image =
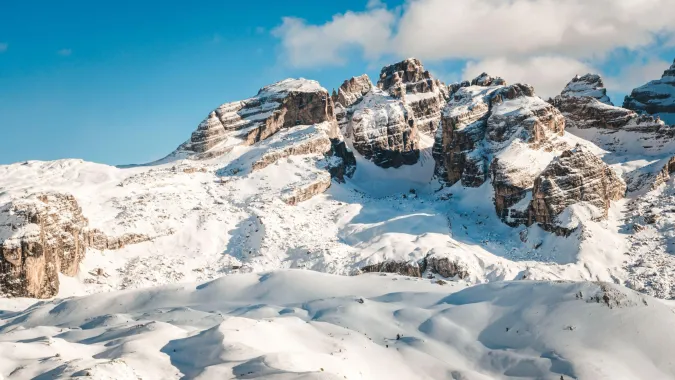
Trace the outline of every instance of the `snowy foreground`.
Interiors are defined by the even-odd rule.
[[[667,379],[675,377],[672,353],[675,348],[675,314],[667,303],[616,285],[582,282],[497,282],[469,287],[464,284],[381,274],[347,277],[300,270],[286,270],[263,273],[226,276],[211,282],[112,292],[77,298],[39,302],[24,311],[0,313],[0,375],[10,379],[43,379],[85,377],[100,379],[219,379],[242,378],[290,379],[557,379]]]

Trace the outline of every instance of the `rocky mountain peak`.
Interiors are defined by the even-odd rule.
[[[567,209],[573,205],[583,203],[594,217],[606,218],[611,202],[623,198],[626,190],[626,184],[618,175],[597,156],[581,145],[577,145],[572,149],[566,150],[543,170],[534,183],[533,196],[530,209],[530,222],[536,222],[546,227],[555,229],[560,228],[567,229],[574,228],[572,216],[562,214],[572,214],[578,210]]]
[[[577,75],[566,85],[561,94],[562,97],[591,97],[596,99],[602,103],[610,105],[614,105],[613,104],[607,95],[607,91],[604,85],[602,78],[596,74],[586,74],[582,76]]]
[[[613,106],[606,94],[603,82],[599,75],[587,74],[583,76],[576,76],[569,82],[560,95],[548,101],[560,110],[565,117],[568,129],[574,133],[580,133],[575,130],[594,128],[605,130],[609,133],[620,129],[647,132],[653,132],[664,126],[663,122],[648,115],[641,115],[629,109]]]
[[[470,85],[475,86],[501,86],[506,85],[506,81],[500,77],[494,77],[484,72],[470,81]]]
[[[343,107],[349,107],[361,100],[363,96],[369,92],[374,87],[367,74],[365,74],[360,76],[345,80],[338,90],[336,101]]]
[[[623,105],[624,108],[630,109],[640,113],[645,113],[656,116],[663,120],[667,124],[675,124],[675,62],[665,71],[661,79],[652,81],[633,90],[630,95],[625,98]]]
[[[222,155],[228,152],[235,146],[241,144],[249,145],[267,138],[282,129],[298,125],[318,124],[327,121],[335,121],[334,106],[328,92],[317,81],[302,79],[287,79],[261,88],[255,97],[239,101],[223,104],[209,114],[200,124],[189,140],[178,148],[172,155],[200,159],[206,159]]]
[[[399,62],[383,67],[380,73],[380,77],[377,84],[378,88],[387,91],[393,87],[400,83],[409,84],[415,84],[428,79],[432,79],[430,73],[424,69],[424,67],[419,59],[413,58],[409,58]]]

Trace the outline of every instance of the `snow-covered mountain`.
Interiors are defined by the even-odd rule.
[[[345,378],[579,378],[674,378],[675,372],[654,329],[635,330],[641,317],[655,326],[675,323],[668,299],[675,298],[673,247],[675,130],[656,118],[612,105],[599,75],[576,76],[557,98],[543,101],[532,87],[484,74],[472,80],[447,86],[434,78],[413,58],[384,67],[375,86],[366,75],[346,80],[333,97],[315,81],[291,78],[265,87],[250,99],[222,104],[204,119],[186,142],[168,156],[151,164],[115,167],[77,160],[31,161],[0,166],[0,290],[1,294],[0,311],[0,354],[12,359],[0,364],[0,375],[12,379],[90,375],[96,378]],[[19,311],[35,298],[54,298]],[[627,346],[641,355],[629,362]],[[602,351],[603,366],[590,352]]]
[[[675,124],[675,60],[672,66],[665,71],[661,79],[655,80],[648,83],[633,90],[630,95],[625,98],[623,106],[628,109],[646,113],[660,117],[664,121],[669,124]]]

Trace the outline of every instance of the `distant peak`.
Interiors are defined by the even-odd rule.
[[[500,77],[494,77],[485,72],[483,72],[478,76],[471,81],[471,85],[482,86],[495,86],[502,85],[500,86],[506,85],[506,81]]]
[[[276,94],[281,94],[291,92],[321,92],[319,91],[328,92],[316,81],[303,78],[296,79],[292,78],[288,78],[281,81],[265,86],[259,90],[258,95],[260,97],[272,96]]]
[[[591,97],[596,99],[601,102],[609,105],[613,105],[610,99],[607,95],[603,80],[600,76],[601,75],[588,73],[581,76],[577,75],[566,85],[561,94],[562,97]]]

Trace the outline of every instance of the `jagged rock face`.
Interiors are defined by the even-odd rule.
[[[378,82],[378,87],[385,91],[404,85],[407,93],[409,88],[413,92],[427,92],[433,84],[429,72],[424,70],[422,63],[418,59],[410,58],[403,61],[387,66],[383,67],[380,73],[380,78]]]
[[[270,149],[251,165],[253,171],[260,170],[285,157],[301,155],[313,155],[322,154],[326,157],[327,167],[321,166],[338,181],[344,181],[345,176],[349,177],[354,173],[356,161],[352,153],[346,146],[339,128],[332,99],[328,92],[315,81],[300,79],[288,79],[262,88],[255,97],[241,101],[224,104],[210,114],[192,135],[191,139],[172,154],[181,158],[206,159],[225,154],[237,145],[251,145],[271,140],[281,132],[299,130],[298,136],[289,136],[289,141],[274,141],[262,148]],[[358,86],[372,87],[366,75],[347,82],[340,90],[344,100],[346,96],[356,101],[356,92],[365,91]],[[290,203],[294,204],[305,199],[303,195],[289,195]],[[327,188],[322,177],[322,185],[301,193],[310,195],[314,190]],[[229,168],[238,172],[243,168]],[[309,125],[311,133],[305,134]],[[346,93],[353,90],[353,94]]]
[[[487,179],[490,166],[489,157],[502,150],[514,136],[534,149],[545,148],[550,134],[562,135],[565,125],[563,116],[554,108],[534,95],[534,91],[530,86],[518,84],[510,86],[494,85],[492,83],[503,83],[502,79],[482,75],[471,83],[487,83],[487,86],[475,85],[458,89],[444,110],[442,121],[442,128],[437,134],[435,153],[437,161],[437,174],[450,185],[460,181],[466,187],[477,187],[483,184]],[[500,171],[498,167],[492,171]]]
[[[431,272],[436,273],[446,278],[455,278],[464,279],[469,277],[469,273],[468,270],[458,263],[453,261],[446,257],[428,256],[430,257],[425,258],[424,262],[426,269]]]
[[[404,100],[413,112],[419,131],[433,135],[438,127],[442,110],[447,101],[448,95],[448,90],[438,79],[434,79],[429,72],[425,70],[421,62],[413,57],[385,67],[381,70],[378,88],[388,92],[391,96]]]
[[[344,107],[349,107],[361,100],[373,87],[373,86],[368,76],[364,74],[358,77],[353,77],[349,80],[345,80],[338,90],[337,101],[339,103]]]
[[[623,107],[629,109],[642,113],[642,112],[660,117],[666,124],[675,124],[675,60],[673,65],[665,71],[661,79],[652,81],[644,85],[633,90],[630,95],[624,99]]]
[[[546,226],[555,226],[557,222],[556,218],[569,206],[581,202],[585,202],[595,207],[606,217],[610,206],[610,202],[621,199],[625,194],[626,186],[622,179],[598,157],[578,144],[574,149],[563,152],[560,157],[552,161],[535,181],[533,192],[533,197],[530,207],[530,223],[536,222]]]
[[[556,108],[536,96],[532,87],[521,84],[506,86],[502,79],[483,74],[473,80],[470,86],[459,86],[444,109],[441,127],[437,134],[434,150],[436,162],[436,175],[450,185],[460,182],[464,187],[479,187],[490,179],[494,192],[495,211],[505,223],[513,226],[528,223],[528,198],[537,177],[555,155],[572,147],[564,137],[565,119]]]
[[[426,71],[419,60],[412,58],[383,68],[377,86],[374,88],[366,75],[346,80],[339,90],[335,107],[337,123],[347,136],[352,137],[353,146],[359,153],[379,166],[386,168],[417,164],[420,155],[419,138],[418,132],[424,132],[432,136],[439,127],[441,111],[447,100],[448,88]]]
[[[603,103],[591,97],[561,97],[559,96],[552,100],[552,104],[562,112],[566,119],[568,127],[582,129],[595,128],[617,130],[654,131],[659,129],[664,126],[663,122],[648,115],[640,115],[633,111],[624,108],[611,106]]]
[[[419,148],[419,138],[413,114],[403,101],[392,98],[378,90],[369,92],[356,107],[351,117],[349,125],[349,133],[352,137],[353,146],[359,153],[379,166],[385,168],[393,167],[397,168],[403,165],[413,165],[418,161],[420,153]]]
[[[393,273],[413,277],[421,277],[424,268],[420,268],[420,265],[417,263],[406,262],[390,261],[386,261],[378,264],[369,265],[361,268],[361,271],[365,273],[371,273],[375,272],[386,273]]]
[[[241,101],[223,104],[215,110],[201,123],[188,142],[182,145],[179,150],[195,158],[209,158],[226,153],[235,145],[242,143],[250,145],[267,138],[282,129],[298,125],[314,124],[335,119],[333,103],[327,91],[314,81],[299,79],[288,79],[261,89],[255,97]]]
[[[488,74],[484,72],[477,77],[473,79],[470,83],[471,86],[502,86],[506,85],[505,80],[499,77],[493,77]],[[467,86],[462,86],[465,87]]]
[[[561,95],[550,101],[553,105],[561,111],[566,118],[567,128],[576,128],[580,129],[595,128],[619,130],[652,131],[662,127],[664,123],[646,115],[639,115],[635,112],[627,109],[613,106],[606,93],[602,79],[596,74],[587,74],[580,77],[578,76],[568,83]]]
[[[427,271],[434,273],[446,278],[456,278],[463,279],[467,278],[471,275],[466,268],[459,263],[441,255],[436,255],[432,254],[416,262],[393,261],[391,260],[365,266],[359,270],[363,273],[371,273],[375,272],[386,273],[393,273],[413,277],[422,277],[422,274]]]
[[[613,104],[607,94],[607,92],[601,77],[596,74],[586,74],[582,76],[576,76],[569,82],[561,93],[561,97],[568,98],[590,97],[596,99],[600,102],[611,106]]]
[[[328,170],[332,177],[339,182],[344,182],[344,177],[351,177],[356,169],[356,161],[353,153],[348,148],[338,130],[335,121],[308,126],[297,127],[292,130],[293,134],[281,136],[280,142],[270,144],[264,154],[252,164],[252,171],[261,170],[283,158],[293,156],[319,154],[324,155],[328,163]]]
[[[126,234],[120,237],[108,237],[97,229],[87,229],[88,221],[82,214],[81,209],[73,196],[67,194],[50,193],[34,195],[6,204],[0,211],[0,292],[12,296],[47,298],[55,296],[59,288],[59,272],[69,276],[75,276],[88,247],[96,249],[117,249],[127,245],[149,240],[148,236],[137,234]]]

